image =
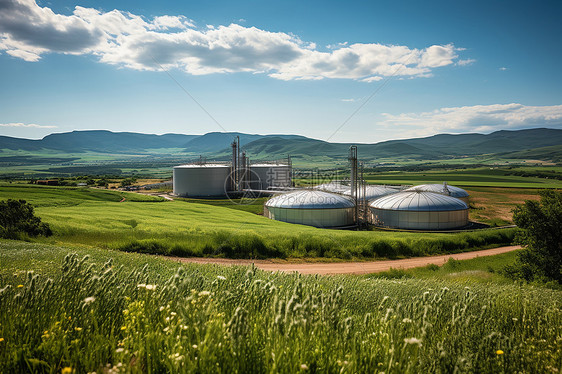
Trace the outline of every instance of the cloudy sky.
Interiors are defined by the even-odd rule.
[[[50,133],[90,129],[152,133],[201,134],[212,131],[236,131],[252,133],[293,133],[331,141],[369,142],[446,133],[481,132],[538,127],[562,128],[562,22],[561,1],[474,1],[470,2],[368,1],[329,2],[325,1],[145,1],[68,1],[0,0],[0,135],[40,138]]]

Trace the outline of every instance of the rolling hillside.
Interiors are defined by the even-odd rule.
[[[49,135],[40,140],[34,140],[0,136],[0,161],[7,162],[10,156],[30,156],[34,152],[49,152],[49,157],[63,157],[83,152],[103,154],[140,155],[148,155],[159,154],[162,158],[169,154],[180,154],[196,157],[202,155],[210,159],[224,159],[230,157],[230,144],[235,137],[239,136],[243,148],[253,160],[279,158],[290,155],[296,158],[317,159],[346,159],[351,143],[332,143],[297,135],[267,135],[213,132],[201,135],[170,134],[158,135],[123,132],[116,133],[108,131],[96,130],[92,131],[77,131]],[[487,154],[498,154],[505,158],[525,158],[560,161],[560,148],[562,144],[562,130],[538,128],[534,129],[513,131],[499,131],[489,134],[440,134],[431,137],[388,141],[372,144],[358,144],[358,150],[362,159],[368,159],[395,157],[406,157],[412,159],[436,159]]]

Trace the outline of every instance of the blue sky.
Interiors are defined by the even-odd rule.
[[[290,133],[343,142],[368,142],[432,135],[438,133],[489,132],[497,130],[539,127],[562,128],[562,24],[562,5],[559,1],[405,2],[247,1],[184,2],[172,1],[60,1],[0,0],[0,135],[40,138],[50,133],[90,129],[152,133],[174,133],[197,134],[222,130],[264,134]],[[215,120],[209,117],[183,90],[192,95]],[[339,127],[360,108],[338,132]]]

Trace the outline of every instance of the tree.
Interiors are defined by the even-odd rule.
[[[4,238],[15,239],[20,238],[23,233],[33,237],[41,235],[46,236],[52,236],[52,231],[48,224],[41,222],[41,219],[35,215],[33,206],[24,200],[14,200],[10,199],[6,201],[0,201],[0,237]]]
[[[540,192],[540,201],[528,201],[514,210],[513,218],[518,227],[522,229],[516,238],[518,243],[525,247],[519,254],[516,265],[507,268],[507,273],[515,277],[523,278],[529,281],[536,280],[555,280],[562,284],[562,191],[545,190]]]

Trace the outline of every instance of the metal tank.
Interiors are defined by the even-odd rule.
[[[387,195],[394,194],[400,192],[399,190],[385,186],[367,185],[364,188],[364,196],[366,201],[371,201],[382,197]],[[351,196],[351,191],[350,189],[343,192],[344,196],[345,195]],[[359,191],[357,196],[363,197],[363,191]]]
[[[214,164],[187,164],[173,167],[173,193],[178,196],[187,197],[216,197],[225,195],[230,186],[230,177],[231,167],[226,165]]]
[[[291,171],[291,167],[286,164],[254,164],[250,166],[250,173],[248,173],[250,189],[265,190],[271,188],[286,188],[292,186]]]
[[[354,211],[355,203],[349,198],[344,196],[316,190],[299,190],[273,197],[265,203],[265,214],[268,218],[281,221],[312,226],[321,228],[347,226],[354,224]]]
[[[413,191],[432,192],[450,196],[460,199],[468,204],[469,199],[469,195],[467,191],[461,188],[449,185],[445,182],[442,184],[426,184],[410,187],[404,191]]]
[[[449,196],[432,192],[412,191],[404,191],[377,199],[370,203],[369,208],[369,212],[370,220],[374,225],[395,228],[421,230],[438,230],[458,228],[468,225],[468,205],[459,199]]]

